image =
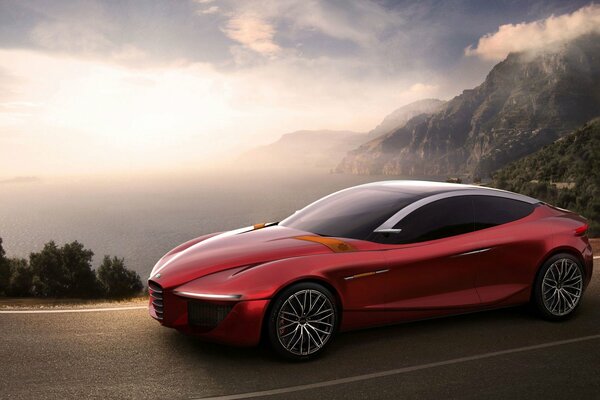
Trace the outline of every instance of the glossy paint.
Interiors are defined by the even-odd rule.
[[[260,341],[270,301],[285,287],[299,281],[315,281],[327,286],[335,294],[341,315],[340,330],[356,329],[527,303],[530,299],[532,286],[538,270],[545,260],[559,252],[568,252],[580,259],[585,269],[585,286],[589,283],[592,273],[593,257],[588,238],[577,231],[586,223],[584,219],[570,212],[539,204],[529,216],[507,224],[447,238],[411,244],[392,245],[352,239],[334,238],[346,244],[340,247],[305,239],[315,234],[275,225],[265,226],[257,225],[235,231],[204,236],[186,243],[168,253],[156,265],[149,280],[162,286],[164,298],[164,318],[160,321],[163,325],[213,341],[243,346],[255,345]],[[187,303],[190,299],[175,292],[199,293],[209,295],[235,295],[236,300],[228,300],[234,307],[216,328],[207,330],[191,327],[187,320]],[[158,318],[151,305],[149,315]],[[216,303],[225,301],[206,299]]]

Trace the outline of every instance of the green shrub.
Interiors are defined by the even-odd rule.
[[[143,288],[141,280],[138,274],[134,271],[128,270],[125,266],[123,258],[105,256],[102,263],[97,272],[99,281],[102,287],[104,293],[107,297],[116,298],[122,298],[131,297],[140,294]]]
[[[12,273],[11,266],[8,259],[5,256],[5,252],[2,245],[2,238],[0,238],[0,295],[6,295],[9,287]]]
[[[102,264],[97,273],[92,268],[92,260],[94,253],[76,241],[58,247],[54,241],[46,243],[40,252],[31,252],[29,262],[25,259],[16,258],[8,259],[2,246],[2,241],[0,237],[0,296],[8,296],[21,297],[27,296],[84,298],[102,297],[121,298],[130,297],[140,294],[143,288],[141,280],[137,273],[126,268],[124,259],[105,257]]]
[[[13,297],[26,297],[32,295],[33,273],[26,259],[18,258],[13,258],[8,260],[11,265],[12,274],[9,287],[6,294]]]

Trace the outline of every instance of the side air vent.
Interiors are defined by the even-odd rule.
[[[233,305],[224,305],[198,301],[188,301],[188,323],[192,326],[208,329],[213,329],[226,317],[233,307]]]
[[[164,304],[162,287],[156,283],[152,281],[148,281],[149,294],[151,298],[152,302],[151,303],[154,310],[156,314],[156,318],[159,320],[163,320],[164,312]]]

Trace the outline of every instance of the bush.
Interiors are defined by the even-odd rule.
[[[34,275],[33,286],[33,294],[44,297],[93,297],[98,295],[98,284],[91,263],[93,255],[92,251],[84,248],[82,244],[76,241],[59,247],[52,241],[44,245],[42,252],[30,254],[30,265]]]
[[[11,266],[8,259],[5,256],[5,252],[2,245],[2,238],[0,238],[0,295],[6,295],[9,287],[11,278],[12,272]]]
[[[12,274],[6,295],[14,297],[24,297],[32,295],[33,273],[26,259],[14,258],[9,260],[10,266],[11,264]]]
[[[126,269],[124,259],[113,257],[105,256],[102,265],[98,270],[98,276],[92,268],[92,260],[94,253],[76,241],[58,247],[53,241],[46,243],[40,252],[30,254],[29,260],[16,258],[8,259],[2,246],[2,240],[0,237],[0,296],[77,297],[81,298],[98,297],[110,297],[119,298],[130,297],[138,294],[144,289],[138,273]]]
[[[92,268],[92,259],[94,254],[91,250],[87,249],[80,243],[76,241],[74,242],[65,244],[62,248],[62,261],[67,274],[67,285],[66,296],[75,297],[96,297],[99,293],[100,288],[95,273]]]
[[[135,271],[128,270],[125,266],[123,257],[121,258],[105,256],[102,263],[97,272],[99,281],[106,296],[114,298],[120,298],[131,297],[140,293],[143,289],[143,285],[139,276]]]

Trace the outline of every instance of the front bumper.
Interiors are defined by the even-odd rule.
[[[197,300],[179,296],[168,290],[164,290],[162,294],[163,300],[162,314],[154,308],[152,295],[150,299],[149,314],[163,325],[206,340],[237,346],[255,346],[260,342],[263,320],[269,301],[269,299],[244,301],[219,301]],[[212,305],[215,310],[212,316],[218,322],[214,327],[204,324],[194,323],[194,318],[190,322],[189,313],[190,302],[196,303],[192,309],[197,310],[199,305],[201,309],[210,309]]]

